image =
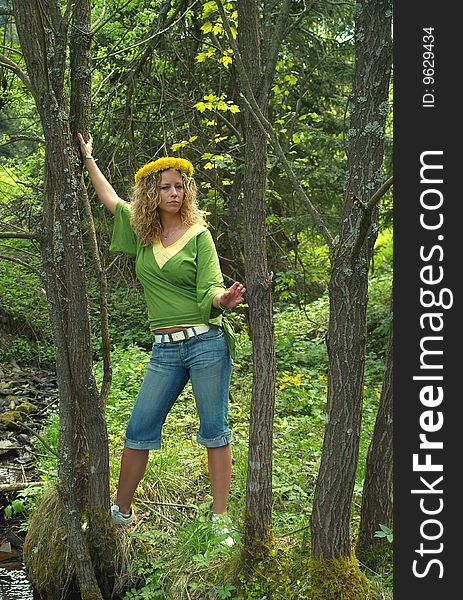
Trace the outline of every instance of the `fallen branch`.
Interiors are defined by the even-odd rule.
[[[46,481],[30,481],[28,482],[19,482],[4,484],[0,484],[0,493],[4,492],[19,491],[34,486],[40,486],[45,485]]]

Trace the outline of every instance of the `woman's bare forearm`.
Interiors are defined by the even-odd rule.
[[[115,213],[117,203],[121,200],[112,186],[100,170],[93,158],[86,158],[84,161],[94,189],[99,199],[108,210],[113,214]]]
[[[108,210],[113,214],[115,214],[116,206],[120,199],[115,191],[109,182],[100,170],[95,161],[92,155],[93,141],[91,134],[86,135],[87,140],[85,141],[81,133],[79,131],[77,135],[83,159],[91,180],[92,184],[99,199]]]

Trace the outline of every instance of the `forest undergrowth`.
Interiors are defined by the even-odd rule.
[[[237,545],[229,550],[210,534],[211,499],[205,450],[196,443],[197,418],[192,390],[189,383],[166,420],[162,450],[151,452],[146,476],[137,491],[134,503],[136,524],[122,532],[128,550],[133,556],[132,569],[126,582],[125,600],[166,598],[173,600],[231,598],[236,600],[293,598],[310,599],[310,537],[309,518],[323,441],[327,384],[327,357],[324,339],[328,317],[328,299],[325,295],[303,307],[277,302],[275,306],[275,334],[277,365],[277,380],[273,451],[273,526],[274,542],[268,559],[257,566],[253,577],[242,577],[241,536],[245,506],[248,430],[251,389],[252,348],[245,327],[241,327],[232,381],[229,418],[233,434],[233,476],[229,513],[236,528]],[[391,237],[387,235],[380,236],[375,271],[370,278],[368,351],[365,372],[363,414],[359,460],[352,507],[352,534],[354,544],[358,525],[366,456],[375,420],[383,376],[385,344],[389,322]],[[115,494],[125,426],[149,360],[149,349],[130,341],[128,321],[122,318],[124,306],[121,302],[120,312],[111,314],[112,326],[118,328],[122,341],[112,350],[113,378],[106,413],[111,462],[111,492]],[[366,576],[377,584],[377,599],[392,599],[392,559],[375,572],[363,567]],[[43,479],[52,485],[56,479],[56,457],[37,443]],[[55,414],[41,435],[52,448],[57,448],[58,418]],[[25,493],[26,519],[24,528],[46,486]],[[102,362],[95,361],[95,372],[98,382],[102,379]]]

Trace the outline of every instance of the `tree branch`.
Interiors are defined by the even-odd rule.
[[[152,54],[157,45],[160,41],[160,34],[165,32],[185,16],[189,10],[193,7],[197,0],[189,8],[186,0],[180,0],[171,15],[167,18],[170,7],[169,1],[162,6],[155,24],[151,27],[152,35],[145,40],[148,44],[140,58],[127,79],[126,103],[123,120],[127,122],[127,130],[130,131],[132,122],[132,100],[135,87],[135,83],[141,72],[146,62]],[[180,17],[177,15],[185,9]],[[159,31],[156,29],[161,26],[163,28]]]
[[[58,458],[59,458],[59,456],[57,452],[52,448],[50,446],[34,429],[27,425],[21,422],[17,422],[19,423],[15,423],[15,425],[30,432],[32,434],[44,445],[47,450]]]
[[[0,53],[0,65],[5,67],[14,72],[28,89],[32,93],[32,87],[31,82],[29,78],[25,72],[19,67],[19,65],[4,55]]]
[[[15,143],[19,141],[28,141],[35,142],[43,144],[45,144],[45,140],[42,138],[38,136],[28,135],[18,134],[20,135],[11,135],[8,140],[7,139],[4,143],[0,144],[0,148],[1,147],[5,146],[11,143]]]
[[[313,0],[311,4],[307,7],[298,15],[296,15],[296,19],[295,20],[286,30],[283,37],[287,37],[291,31],[292,31],[301,23],[305,16],[306,16],[312,11],[315,6],[319,1],[320,0]]]
[[[0,484],[0,493],[3,493],[23,490],[33,486],[42,486],[47,483],[44,481],[29,481],[27,482],[19,482],[4,484]]]
[[[371,225],[371,219],[373,211],[376,205],[389,189],[394,181],[392,176],[383,183],[380,187],[371,197],[368,201],[364,203],[358,199],[354,199],[354,203],[362,209],[362,215],[359,227],[359,232],[351,254],[351,263],[355,263],[359,255],[369,229]]]
[[[167,31],[172,27],[183,19],[191,9],[199,0],[194,0],[194,2],[188,7],[185,10],[176,20],[169,19],[168,25],[161,30],[157,31],[151,35],[147,38],[122,49],[116,51],[108,54],[105,56],[100,58],[98,62],[102,60],[106,60],[107,58],[119,55],[135,48],[141,46],[150,42],[155,38],[160,36]]]
[[[278,15],[277,21],[273,29],[271,39],[271,44],[268,51],[267,56],[263,57],[265,66],[264,70],[262,86],[262,94],[267,95],[272,84],[279,53],[279,48],[284,35],[286,25],[290,12],[292,0],[283,0],[281,8]]]
[[[39,233],[33,232],[22,232],[4,231],[0,231],[0,239],[34,239],[40,241],[41,237]]]
[[[254,96],[237,44],[233,37],[221,0],[217,0],[217,5],[222,17],[223,24],[233,50],[237,70],[239,74],[242,84],[245,89],[245,93],[241,92],[240,96],[248,107],[258,126],[269,136],[271,144],[276,152],[295,191],[308,210],[330,249],[333,245],[333,239],[321,216],[303,189],[290,165],[280,144],[277,136],[272,126],[262,113]]]
[[[103,20],[106,10],[106,0],[102,0],[102,3],[100,15],[96,18],[92,26],[92,35]]]
[[[22,266],[26,268],[34,273],[38,276],[41,281],[42,279],[42,275],[40,271],[25,261],[22,260],[18,258],[6,255],[0,253],[0,260],[7,260],[14,263]]]
[[[81,183],[84,211],[89,231],[92,258],[99,289],[100,319],[100,332],[102,343],[103,367],[103,379],[99,393],[99,397],[102,406],[105,410],[108,398],[112,380],[111,345],[108,320],[108,305],[107,301],[108,293],[108,284],[105,270],[102,265],[100,257],[95,227],[90,203],[86,187],[82,175],[81,177]]]
[[[121,13],[122,11],[132,0],[127,0],[124,4],[116,10],[111,13],[104,21],[102,20],[103,14],[102,12],[98,18],[97,18],[93,24],[91,32],[93,36],[103,27],[109,22],[114,21],[115,16]]]

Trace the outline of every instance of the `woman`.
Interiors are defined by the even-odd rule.
[[[167,157],[148,163],[136,172],[131,204],[122,201],[99,169],[92,155],[92,137],[86,143],[79,132],[78,138],[87,170],[98,198],[115,217],[110,250],[136,255],[136,273],[144,289],[149,321],[154,337],[152,356],[126,430],[116,501],[111,510],[114,524],[128,525],[134,520],[131,505],[134,493],[145,472],[149,450],[160,448],[162,427],[168,413],[187,381],[191,380],[200,422],[197,441],[207,448],[209,474],[213,498],[212,528],[214,533],[222,536],[226,545],[233,545],[235,540],[229,535],[230,521],[226,514],[231,478],[231,433],[227,422],[229,389],[234,349],[233,335],[222,316],[223,310],[233,308],[242,301],[245,288],[238,281],[225,290],[215,245],[196,203],[196,186],[193,176],[193,165],[185,159]]]

